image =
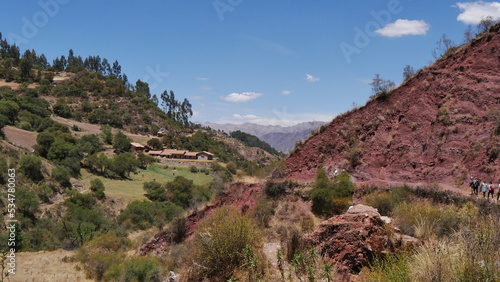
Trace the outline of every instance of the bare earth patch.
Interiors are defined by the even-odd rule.
[[[9,126],[4,126],[3,131],[6,137],[6,139],[16,146],[26,148],[30,150],[34,147],[33,146],[37,143],[36,141],[37,133],[35,132],[28,131],[13,127]]]
[[[8,87],[14,90],[18,89],[20,85],[19,83],[13,82],[7,82],[3,79],[1,79],[0,82],[0,87]],[[29,83],[28,88],[32,88],[32,89],[37,87],[39,85],[37,84],[30,84]]]
[[[86,123],[60,117],[54,115],[50,118],[57,122],[65,125],[71,127],[75,124],[79,129],[79,131],[73,133],[77,135],[96,134],[101,134],[101,125],[95,124]],[[154,136],[134,134],[126,131],[125,130],[121,130],[124,134],[131,138],[135,142],[137,142],[145,144],[148,140],[154,137]],[[113,129],[113,132],[117,132],[119,129]]]

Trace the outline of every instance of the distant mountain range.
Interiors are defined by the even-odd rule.
[[[223,131],[227,133],[239,130],[256,136],[263,141],[267,142],[269,144],[274,148],[282,152],[287,153],[293,149],[297,141],[304,141],[313,131],[318,129],[327,122],[315,121],[313,122],[306,122],[291,126],[286,127],[280,126],[274,126],[270,125],[268,126],[251,123],[235,124],[199,123],[202,125],[217,130]]]

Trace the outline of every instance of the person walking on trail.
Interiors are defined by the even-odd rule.
[[[472,187],[473,191],[473,195],[478,195],[478,192],[480,184],[480,181],[476,176],[473,181]]]
[[[489,186],[487,198],[489,199],[490,194],[491,196],[492,200],[494,196],[495,186],[494,184],[493,186],[493,184],[490,180],[490,184]]]
[[[474,178],[472,177],[470,177],[469,187],[471,188],[471,194],[469,195],[473,195],[474,193]]]
[[[482,188],[483,198],[487,197],[486,196],[486,193],[488,189],[488,186],[486,182],[483,182],[482,184]]]

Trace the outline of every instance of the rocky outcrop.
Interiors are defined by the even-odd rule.
[[[389,94],[372,99],[364,106],[339,116],[320,131],[294,150],[286,161],[288,169],[287,178],[291,178],[304,182],[313,182],[319,168],[324,167],[332,176],[336,169],[346,169],[356,181],[365,183],[381,181],[388,183],[408,183],[461,185],[465,187],[468,176],[475,176],[488,181],[494,179],[500,172],[500,23],[481,36],[464,46],[451,49],[447,55],[437,61],[433,65],[426,67]]]
[[[317,248],[321,255],[331,262],[337,265],[339,273],[346,275],[357,274],[363,266],[367,266],[370,261],[377,255],[382,255],[391,251],[390,240],[387,230],[384,226],[385,222],[381,217],[377,210],[371,207],[362,205],[357,205],[352,207],[344,214],[332,217],[324,221],[311,233],[306,235],[304,239]],[[406,246],[416,244],[417,240],[400,234],[398,238],[405,241],[400,242],[400,246]]]

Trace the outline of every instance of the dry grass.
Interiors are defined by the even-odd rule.
[[[63,258],[67,257],[68,258],[74,255],[74,251],[59,250],[54,251],[32,252],[23,252],[17,254],[17,261],[16,274],[9,277],[11,281],[55,282],[80,281],[93,281],[86,278],[83,269],[81,267],[79,271],[80,264],[73,262],[62,262]]]

